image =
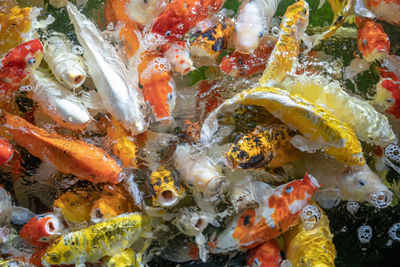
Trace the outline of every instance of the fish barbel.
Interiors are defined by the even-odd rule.
[[[309,7],[307,1],[302,0],[290,6],[289,6],[284,15],[281,23],[279,37],[278,41],[275,46],[270,57],[266,68],[260,80],[259,81],[260,85],[269,86],[282,82],[286,76],[287,72],[292,71],[293,66],[300,50],[300,43],[308,24],[309,18]]]

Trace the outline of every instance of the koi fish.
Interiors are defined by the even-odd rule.
[[[64,229],[62,221],[53,213],[46,213],[44,214],[38,215],[29,220],[23,227],[20,231],[19,234],[23,239],[29,243],[34,246],[41,247],[46,246],[52,241],[59,235],[61,235]]]
[[[367,0],[365,1],[364,1],[367,8],[375,15],[380,19],[390,23],[400,25],[400,2],[397,0]]]
[[[276,240],[273,239],[263,243],[257,247],[248,251],[246,258],[247,258],[246,262],[248,266],[255,267],[277,267],[281,266],[282,258],[280,253],[282,249]]]
[[[44,42],[44,59],[47,63],[52,71],[57,80],[67,88],[72,89],[79,87],[83,84],[86,78],[86,73],[84,64],[82,58],[76,54],[72,53],[72,42],[67,39],[62,34],[58,34],[51,37]]]
[[[161,47],[161,51],[166,59],[171,63],[175,71],[183,75],[187,74],[190,71],[194,70],[193,63],[192,59],[191,59],[189,50],[187,47],[185,42],[181,41],[176,41],[174,42],[170,42],[166,44]]]
[[[302,212],[309,210],[311,205],[318,210],[319,214],[312,215],[312,217],[317,216],[317,218],[310,218],[307,220],[316,220],[310,229],[306,221],[301,220],[299,224],[283,234],[284,242],[285,240],[286,254],[288,259],[292,264],[292,266],[334,266],[334,261],[336,257],[336,251],[335,246],[332,240],[333,239],[333,235],[330,230],[328,218],[322,209],[315,203],[306,206]]]
[[[150,22],[154,18],[158,16],[167,6],[169,2],[168,0],[131,0],[127,1],[126,8],[126,12],[130,18],[136,22],[144,25]]]
[[[337,30],[345,21],[347,17],[350,13],[352,9],[353,0],[328,0],[331,6],[332,10],[334,14],[333,20],[331,24],[326,31],[325,31],[321,34],[319,38],[323,40],[328,38],[334,34]],[[318,43],[314,43],[314,47],[316,44]]]
[[[142,257],[141,253],[136,253],[130,248],[128,248],[114,255],[109,259],[105,265],[107,267],[119,267],[126,266],[137,267],[141,267],[145,266],[143,264]]]
[[[0,76],[0,93],[10,93],[19,89],[19,87],[25,83],[30,77],[31,72],[38,67],[41,61],[43,52],[43,48],[41,42],[37,39],[33,39],[35,40],[28,41],[14,48],[7,53],[1,61]]]
[[[259,46],[254,50],[254,53],[248,54],[243,54],[236,51],[230,54],[223,57],[220,63],[220,69],[225,73],[233,77],[249,77],[260,72],[264,70],[267,64],[275,44],[269,41],[264,42],[262,38]]]
[[[105,41],[101,33],[95,24],[80,13],[76,7],[72,4],[68,2],[67,10],[76,32],[78,40],[83,47],[85,52],[83,55],[86,61],[88,72],[92,79],[106,109],[114,117],[121,122],[125,129],[129,130],[135,134],[144,132],[148,126],[148,122],[146,117],[147,111],[147,107],[140,90],[133,81],[129,79],[127,69],[120,59],[115,49],[112,45]]]
[[[245,250],[253,248],[280,235],[292,226],[297,224],[300,217],[300,213],[303,208],[311,199],[314,193],[320,186],[317,180],[312,176],[306,173],[305,177],[300,180],[296,180],[277,187],[269,192],[262,190],[261,199],[258,201],[259,207],[247,209],[243,212],[235,217],[234,219],[217,238],[215,253],[224,252],[238,249]]]
[[[247,169],[260,168],[265,165],[270,168],[275,168],[280,167],[296,159],[296,152],[297,150],[290,142],[291,137],[295,135],[295,132],[290,130],[286,125],[258,125],[254,131],[243,136],[232,144],[225,156],[226,157],[228,166],[232,168],[240,168]]]
[[[380,106],[386,112],[393,115],[396,119],[400,119],[400,81],[394,73],[387,70],[381,67],[380,71],[381,77],[382,77],[376,86],[376,94],[374,97],[374,103]]]
[[[280,28],[279,38],[268,61],[267,66],[259,82],[262,86],[270,86],[276,83],[282,82],[286,76],[287,72],[292,71],[293,65],[297,57],[300,50],[300,43],[308,24],[309,18],[309,7],[307,1],[301,0],[300,1],[288,7],[283,17]]]
[[[139,237],[148,220],[148,218],[137,213],[131,213],[122,215],[106,221],[101,222],[83,229],[63,235],[47,248],[46,254],[42,258],[42,262],[44,266],[64,264],[84,264],[85,262],[96,263],[104,256],[112,256],[131,246]]]
[[[160,52],[154,50],[145,52],[140,56],[141,61],[138,67],[140,85],[143,91],[144,98],[151,106],[156,120],[164,124],[169,124],[173,120],[171,113],[175,105],[175,87],[172,80],[171,64],[168,60],[164,58]]]
[[[154,23],[150,32],[161,35],[169,41],[174,41],[180,39],[192,28],[199,22],[214,13],[218,11],[225,1],[223,0],[172,0],[161,14],[155,18]]]
[[[223,50],[227,48],[229,39],[234,32],[234,21],[229,18],[224,18],[216,25],[203,31],[196,39],[191,45],[190,49],[192,56],[205,57],[209,57],[213,59],[213,60],[217,60]]]
[[[0,138],[0,166],[6,163],[12,158],[14,151],[13,147],[12,146],[6,139]]]
[[[152,172],[149,178],[149,187],[152,197],[153,206],[171,207],[177,204],[179,200],[186,196],[186,191],[179,182],[176,177],[174,177],[171,171],[162,166],[161,165],[158,169]]]
[[[0,55],[19,45],[24,42],[22,35],[27,33],[31,27],[31,22],[30,13],[33,8],[27,7],[22,9],[16,6],[10,9],[8,13],[0,13]]]
[[[384,59],[389,53],[390,43],[389,38],[383,29],[381,25],[371,20],[362,19],[358,17],[356,17],[357,26],[358,30],[357,41],[357,47],[364,59],[368,62],[372,62],[376,60],[380,61]]]
[[[122,178],[119,174],[123,171],[114,160],[101,149],[91,144],[69,137],[53,133],[48,133],[44,130],[33,125],[21,118],[7,113],[5,116],[5,126],[8,131],[11,132],[16,142],[27,149],[31,154],[45,161],[50,161],[60,172],[67,173],[71,173],[80,178],[96,183],[109,182],[114,184],[120,182]]]

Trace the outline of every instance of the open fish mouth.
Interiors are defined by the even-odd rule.
[[[392,192],[388,191],[380,191],[370,195],[369,200],[370,204],[378,208],[385,208],[389,206],[392,202]]]

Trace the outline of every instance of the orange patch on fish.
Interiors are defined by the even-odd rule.
[[[389,38],[384,31],[382,26],[374,21],[370,20],[362,19],[357,16],[356,20],[358,28],[357,45],[358,49],[366,61],[371,62],[377,60],[381,60],[385,58],[389,53],[390,43]]]
[[[268,267],[279,267],[282,261],[281,253],[281,247],[275,239],[272,239],[247,252],[247,265],[251,266]]]
[[[222,102],[222,97],[221,93],[226,89],[222,86],[218,86],[218,81],[201,81],[198,87],[198,91],[196,95],[196,107],[198,111],[198,115],[199,113],[202,121],[207,115],[219,106]]]
[[[0,166],[6,163],[12,158],[14,150],[13,149],[13,148],[6,139],[0,138]]]

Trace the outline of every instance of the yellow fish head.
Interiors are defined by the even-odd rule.
[[[309,6],[307,2],[303,0],[302,0],[288,7],[284,16],[285,21],[288,26],[293,26],[297,23],[297,28],[303,29],[307,26],[309,19]]]

